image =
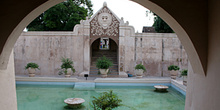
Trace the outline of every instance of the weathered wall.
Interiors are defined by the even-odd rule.
[[[27,32],[21,34],[14,47],[15,69],[15,70],[16,75],[26,75],[29,73],[24,69],[27,63],[32,62],[39,64],[40,68],[41,69],[37,71],[36,75],[51,76],[58,75],[58,68],[60,68],[61,64],[61,60],[59,60],[63,57],[71,58],[74,62],[74,66],[76,70],[76,73],[79,73],[83,71],[83,67],[84,41],[83,37],[77,37],[71,32]]]
[[[88,71],[84,66],[86,62],[84,56],[87,56],[91,49],[86,49],[85,44],[89,44],[88,38],[86,37],[74,35],[73,32],[25,32],[27,33],[22,33],[17,42],[14,49],[15,65],[15,71],[16,75],[27,75],[28,73],[24,68],[27,63],[31,62],[35,62],[39,64],[40,70],[37,71],[36,75],[49,76],[54,76],[58,75],[59,70],[61,63],[61,58],[64,57],[71,58],[74,62],[74,66],[76,70],[76,75],[84,71]],[[179,65],[180,68],[187,69],[188,60],[186,53],[176,35],[177,34],[171,34],[149,33],[138,33],[134,36],[131,32],[124,31],[120,32],[119,47],[119,71],[130,72],[128,73],[134,74],[134,68],[136,64],[142,63],[146,68],[145,76],[169,76],[169,71],[168,73],[167,67],[172,64]],[[132,30],[132,26],[130,29]]]
[[[134,55],[135,43],[135,39],[134,28],[131,26],[129,26],[129,22],[125,23],[124,22],[122,19],[119,30],[119,58],[118,56],[119,60],[119,72],[131,72],[135,69],[133,68],[134,66]]]
[[[137,33],[136,32],[135,37],[122,37],[120,42],[121,48],[125,49],[121,49],[120,53],[124,53],[124,57],[122,56],[120,57],[124,58],[123,62],[119,63],[125,65],[124,70],[125,72],[129,71],[129,73],[134,74],[134,68],[136,64],[140,64],[141,63],[145,66],[147,70],[144,74],[146,75],[144,76],[170,76],[169,72],[167,69],[169,65],[173,64],[177,65],[182,69],[187,69],[188,67],[188,60],[187,55],[184,49],[176,35],[177,34],[151,33]]]

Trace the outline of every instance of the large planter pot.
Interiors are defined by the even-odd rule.
[[[187,86],[187,76],[183,76],[183,85]]]
[[[142,78],[143,76],[143,74],[144,70],[142,69],[135,69],[136,78]]]
[[[176,79],[177,75],[178,75],[178,71],[176,70],[177,71],[172,70],[171,72],[170,70],[171,79]]]
[[[71,68],[68,68],[67,71],[67,73],[65,73],[65,77],[70,77],[71,75],[71,70],[72,72]]]
[[[34,77],[35,76],[35,72],[36,72],[35,68],[33,68],[29,67],[28,69],[29,77]]]
[[[108,77],[107,76],[107,72],[108,74],[109,69],[99,69],[100,73],[101,73],[101,77],[104,78]]]

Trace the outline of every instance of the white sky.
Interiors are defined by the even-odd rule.
[[[91,1],[93,5],[93,14],[95,14],[99,9],[103,7],[103,3],[106,2],[109,9],[110,8],[121,20],[121,17],[123,17],[125,22],[128,21],[130,26],[131,25],[134,26],[135,30],[136,33],[137,31],[141,34],[143,26],[152,26],[154,19],[152,14],[147,17],[146,14],[146,10],[149,10],[144,7],[134,2],[127,0],[91,0]],[[27,31],[25,27],[24,31]]]
[[[135,30],[136,33],[137,31],[141,34],[143,26],[152,26],[153,22],[154,19],[152,15],[148,15],[148,18],[146,15],[146,8],[134,2],[127,0],[91,0],[91,1],[93,5],[93,14],[95,14],[99,9],[103,7],[103,3],[106,2],[108,7],[111,10],[121,19],[121,17],[123,17],[125,22],[128,21],[130,26],[131,25],[134,26]]]

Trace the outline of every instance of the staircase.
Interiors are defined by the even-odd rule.
[[[113,62],[113,64],[109,69],[108,77],[118,77],[118,63],[117,56],[117,52],[113,51],[105,50],[101,50],[99,51],[93,51],[91,61],[90,72],[89,77],[100,77],[102,76],[98,74],[99,70],[98,72],[98,68],[96,68],[96,60],[100,57],[105,56]]]

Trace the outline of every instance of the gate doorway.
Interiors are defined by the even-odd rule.
[[[98,68],[96,68],[96,60],[101,57],[105,56],[111,60],[112,60],[113,64],[113,66],[109,68],[109,72],[108,77],[118,77],[118,50],[118,46],[115,41],[110,38],[99,38],[95,40],[91,45],[91,50],[90,48],[91,52],[91,58],[90,75],[92,77],[99,77],[101,76],[97,73],[99,73]]]

